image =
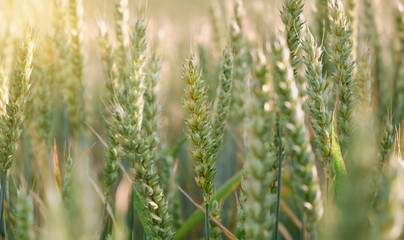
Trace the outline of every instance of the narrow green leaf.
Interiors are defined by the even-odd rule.
[[[187,138],[185,136],[181,138],[174,146],[171,150],[169,154],[171,157],[175,158],[176,155],[180,149],[182,145],[186,142]]]
[[[344,183],[347,179],[347,173],[344,160],[342,156],[340,147],[337,134],[336,131],[335,112],[334,110],[332,125],[332,149],[333,163],[335,175],[334,183],[336,200],[338,203],[338,197],[341,192]]]
[[[220,201],[224,200],[227,196],[229,196],[231,192],[233,192],[235,188],[239,186],[243,172],[241,171],[235,175],[231,178],[225,183],[222,186],[215,194],[210,201],[210,205],[215,200]],[[174,240],[176,240],[183,239],[199,222],[203,220],[205,215],[202,211],[198,209],[191,216],[182,226],[177,232],[174,237]]]
[[[133,200],[134,206],[137,212],[143,226],[143,228],[148,239],[156,239],[156,236],[151,232],[147,223],[148,217],[144,210],[143,205],[143,203],[136,190],[137,189],[134,189],[133,194]]]

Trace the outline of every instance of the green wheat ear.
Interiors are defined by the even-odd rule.
[[[162,189],[159,184],[159,178],[155,164],[157,156],[153,154],[148,145],[147,130],[142,129],[143,106],[144,102],[143,97],[145,81],[145,52],[147,47],[146,38],[146,26],[143,20],[139,19],[136,24],[131,39],[131,43],[132,47],[131,52],[132,58],[131,77],[124,82],[126,88],[118,90],[118,96],[112,107],[111,116],[116,136],[120,149],[118,158],[125,158],[132,163],[133,182],[136,191],[144,203],[143,209],[147,216],[147,226],[151,233],[155,235],[158,239],[172,239],[173,235],[171,221],[171,217],[168,211],[168,206]]]
[[[316,39],[318,40],[318,44],[320,44],[324,42],[326,42],[326,36],[327,36],[326,32],[327,32],[329,28],[328,9],[328,0],[316,0],[316,10],[315,17],[317,25],[316,30]]]
[[[17,200],[15,204],[15,221],[14,238],[21,240],[32,240],[36,239],[34,228],[34,206],[32,197],[24,190],[17,190]]]
[[[112,45],[111,46],[110,38],[107,27],[104,21],[99,24],[99,45],[102,52],[102,56],[103,64],[104,69],[106,78],[106,98],[109,102],[113,99],[115,89],[118,89],[118,73],[116,67],[115,58]]]
[[[306,54],[304,56],[303,61],[306,67],[307,91],[308,98],[307,103],[311,113],[311,123],[316,135],[315,140],[316,145],[319,150],[321,156],[320,160],[326,163],[327,170],[330,170],[331,166],[331,112],[327,105],[328,103],[329,91],[326,77],[323,73],[323,63],[322,65],[323,50],[319,47],[317,45],[311,33],[307,27],[307,32],[305,40],[303,42],[302,47]]]
[[[129,68],[129,58],[127,53],[129,52],[128,43],[129,43],[128,26],[129,15],[128,4],[128,0],[115,0],[115,19],[114,19],[117,44],[118,44],[116,51],[116,58],[118,77],[118,83],[121,88],[122,84],[129,76],[130,69]]]
[[[1,68],[0,70],[0,116],[6,114],[6,106],[8,99],[8,79],[3,70]]]
[[[55,101],[59,101],[60,95],[61,95],[66,84],[67,79],[70,74],[70,68],[66,67],[68,65],[69,51],[69,41],[67,23],[67,15],[62,0],[54,0],[54,5],[53,7],[54,11],[52,16],[54,20],[53,29],[54,30],[53,39],[55,43],[55,47],[56,53],[54,67],[55,72],[54,81],[55,83],[54,94]]]
[[[212,135],[214,140],[213,147],[213,158],[216,159],[219,148],[223,141],[223,138],[225,131],[226,124],[230,114],[230,107],[232,99],[232,94],[231,94],[233,78],[233,57],[230,48],[227,46],[223,52],[221,66],[221,70],[219,78],[219,84],[217,90],[216,97],[214,105],[213,112],[211,119],[212,131]]]
[[[356,1],[354,0],[348,0],[346,1],[347,9],[346,7],[347,11],[346,10],[347,14],[347,17],[349,21],[352,27],[354,24],[355,18],[356,12],[355,14],[356,6]]]
[[[297,89],[293,74],[293,70],[290,64],[289,52],[284,37],[280,38],[272,42],[274,77],[276,91],[279,98],[284,119],[285,138],[287,143],[286,152],[291,158],[291,176],[294,184],[295,194],[298,200],[299,208],[303,211],[307,218],[307,228],[310,234],[314,237],[318,234],[316,227],[318,222],[322,216],[323,210],[321,199],[321,195],[315,163],[314,155],[312,151],[309,138],[309,134],[304,121],[304,113],[301,99]]]
[[[372,100],[372,72],[371,74],[372,61],[371,63],[372,55],[370,49],[364,48],[359,54],[357,62],[357,68],[356,66],[355,76],[357,83],[356,85],[358,105],[361,106],[371,106]]]
[[[213,143],[211,126],[209,122],[209,113],[206,93],[204,83],[198,71],[196,63],[195,57],[191,56],[187,63],[183,67],[183,80],[186,82],[185,95],[183,99],[184,106],[189,116],[186,120],[187,130],[187,137],[194,147],[191,153],[196,162],[195,169],[197,175],[195,178],[197,185],[203,190],[205,202],[208,201],[213,192],[214,187],[213,182],[216,173],[215,162],[212,154],[211,145]]]
[[[119,153],[122,151],[121,147],[119,143],[119,138],[117,134],[116,124],[113,118],[109,117],[106,125],[108,131],[107,146],[108,148],[105,154],[105,161],[103,169],[104,179],[104,191],[105,201],[108,202],[110,193],[118,177],[118,173],[120,157]]]
[[[65,202],[69,202],[68,200],[74,197],[73,194],[75,181],[74,183],[74,164],[72,159],[69,154],[64,164],[64,169],[62,183],[61,194],[62,192],[62,197]]]
[[[33,103],[31,108],[34,113],[40,115],[42,118],[34,118],[33,121],[38,131],[40,140],[44,142],[49,149],[52,144],[52,135],[51,137],[53,111],[54,99],[52,96],[52,80],[55,75],[54,66],[55,59],[53,54],[55,53],[50,37],[47,36],[42,38],[40,48],[45,50],[37,51],[33,63],[35,66],[32,74],[32,78],[35,83],[32,88],[32,93],[30,97],[32,99]],[[42,46],[48,46],[46,48]]]
[[[218,154],[219,148],[223,141],[223,137],[225,133],[226,124],[230,114],[231,98],[233,67],[233,57],[230,48],[226,47],[224,50],[222,55],[221,68],[219,79],[219,84],[217,89],[217,93],[211,118],[212,132],[212,140],[215,141],[211,144],[212,148],[212,157],[215,161]],[[214,222],[210,221],[210,235],[211,239],[220,239],[220,235],[221,231]],[[220,219],[221,209],[221,205],[217,201],[213,201],[211,208],[211,213],[216,219]]]
[[[221,51],[224,45],[223,42],[223,33],[225,32],[223,28],[223,20],[222,22],[223,17],[225,17],[221,11],[221,7],[219,1],[211,1],[210,4],[209,11],[209,15],[212,28],[213,36],[213,44],[217,52]]]
[[[120,160],[120,151],[122,151],[118,138],[116,126],[114,120],[106,109],[105,111],[106,115],[106,127],[108,135],[107,138],[107,150],[104,154],[105,163],[103,167],[104,185],[104,190],[105,204],[109,204],[110,194],[118,177],[118,172]],[[101,22],[99,26],[99,33],[100,37],[99,41],[99,45],[102,51],[102,58],[104,65],[104,69],[106,77],[106,95],[107,106],[112,109],[111,103],[113,103],[115,94],[115,90],[119,89],[118,82],[118,74],[113,53],[113,49],[110,43],[109,36],[105,23]],[[106,205],[104,205],[104,217],[106,212]],[[105,217],[102,224],[104,225]]]
[[[146,41],[146,24],[142,19],[138,19],[135,25],[133,33],[131,37],[131,57],[132,61],[131,63],[130,78],[125,80],[123,86],[125,87],[118,90],[122,93],[118,94],[118,98],[124,98],[120,100],[124,107],[127,108],[132,117],[131,121],[134,126],[140,131],[142,125],[143,113],[143,107],[144,101],[143,99],[145,75],[146,55],[147,44]]]
[[[0,119],[1,132],[0,141],[0,163],[5,171],[10,168],[13,163],[18,144],[17,142],[22,130],[22,126],[24,119],[24,114],[23,109],[29,93],[31,85],[30,78],[32,70],[32,63],[34,47],[32,36],[32,31],[30,28],[26,34],[25,38],[19,51],[17,63],[14,72],[13,80],[10,84],[8,100],[5,114]]]
[[[246,41],[244,34],[244,28],[243,24],[244,16],[244,10],[243,5],[241,0],[237,0],[234,9],[234,19],[230,26],[230,32],[231,46],[234,57],[233,91],[232,108],[232,115],[234,115],[234,119],[238,122],[242,134],[244,130],[244,120],[246,115],[245,104],[245,100],[247,96],[248,65],[248,53]]]
[[[276,180],[276,171],[274,167],[277,160],[276,154],[270,148],[270,143],[272,140],[272,132],[268,125],[275,120],[274,112],[266,110],[266,105],[270,99],[270,94],[266,91],[264,86],[269,84],[269,75],[268,64],[265,55],[261,52],[257,52],[254,63],[253,79],[251,81],[251,100],[248,106],[249,116],[247,123],[247,153],[245,167],[245,181],[243,184],[243,189],[246,199],[243,208],[245,215],[245,223],[244,230],[246,235],[246,239],[269,239],[272,235],[275,219],[275,214],[267,214],[273,207],[276,201],[275,195],[268,189],[273,185]]]
[[[70,134],[75,137],[79,137],[81,134],[81,124],[84,119],[84,85],[82,77],[83,65],[82,44],[81,40],[82,20],[79,11],[80,6],[78,0],[68,0],[68,11],[69,47],[69,65],[70,69],[69,76],[66,81],[67,99],[69,119]]]
[[[382,169],[392,149],[394,143],[395,137],[396,132],[393,124],[391,116],[387,116],[383,122],[382,131],[382,138],[380,142],[379,148],[380,158],[380,169]]]
[[[305,84],[299,76],[299,64],[301,60],[299,54],[299,50],[301,42],[301,31],[303,27],[302,15],[304,7],[304,0],[283,0],[283,9],[281,12],[281,17],[284,24],[285,28],[287,43],[290,53],[291,64],[293,68],[295,78],[298,82],[298,87],[300,91],[300,94],[304,95],[304,88]]]
[[[404,76],[404,6],[400,3],[398,3],[396,16],[397,34],[399,39],[400,45],[400,50],[397,55],[396,72],[395,74],[394,91],[393,101],[396,105],[394,111],[394,116],[393,122],[396,126],[401,123],[404,115],[404,80],[403,82]]]
[[[243,189],[245,188],[244,185],[244,179],[241,180],[241,185],[239,193],[239,197],[237,213],[238,220],[237,223],[237,231],[240,240],[245,240],[246,238],[245,225],[246,219],[245,206],[246,198],[245,193]]]
[[[348,140],[352,132],[352,113],[354,108],[355,96],[353,90],[355,87],[355,82],[352,76],[352,74],[354,67],[354,63],[352,55],[353,41],[351,36],[352,32],[346,16],[344,10],[341,0],[334,0],[329,2],[330,18],[330,31],[329,35],[330,47],[330,57],[332,62],[336,69],[333,76],[334,84],[334,89],[339,89],[338,98],[338,127],[340,139],[342,146],[344,152],[348,144]]]
[[[217,220],[220,221],[221,217],[222,209],[221,203],[220,203],[216,200],[215,199],[212,203],[210,207],[209,214]],[[222,239],[221,233],[222,233],[220,229],[214,222],[210,220],[209,222],[210,228],[210,239],[213,240],[217,240]]]
[[[380,210],[376,213],[375,226],[372,230],[372,236],[376,237],[373,239],[402,239],[404,232],[404,221],[399,221],[404,214],[404,206],[403,208],[404,197],[401,190],[404,188],[404,183],[402,180],[404,177],[404,168],[402,163],[403,161],[402,157],[398,150],[396,150],[390,158],[388,163],[385,167],[383,174],[385,178],[382,190],[380,202]],[[399,143],[397,140],[395,149],[401,148]]]
[[[159,149],[160,141],[158,132],[160,128],[159,115],[161,110],[158,101],[158,95],[157,86],[160,79],[161,61],[154,53],[148,63],[146,70],[145,83],[145,88],[143,96],[144,102],[143,114],[142,129],[144,133],[147,138],[148,145],[150,150],[154,156],[153,159],[159,156]]]

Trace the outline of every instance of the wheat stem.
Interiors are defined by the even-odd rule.
[[[274,234],[274,240],[278,239],[279,226],[280,220],[280,209],[281,191],[282,173],[283,155],[283,151],[282,134],[282,130],[279,126],[277,136],[279,140],[278,159],[278,168],[277,185],[276,212],[276,216]]]

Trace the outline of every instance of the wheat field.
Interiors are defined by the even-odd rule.
[[[0,239],[11,240],[58,239],[62,240],[91,239],[169,239],[322,240],[404,240],[404,163],[401,153],[404,148],[404,132],[400,126],[404,121],[404,0],[218,0],[199,1],[173,0],[0,0]]]

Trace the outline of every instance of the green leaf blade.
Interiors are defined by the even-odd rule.
[[[332,150],[333,164],[335,176],[334,180],[335,194],[336,200],[338,204],[338,197],[340,194],[342,190],[343,186],[346,181],[348,176],[344,160],[342,156],[340,147],[336,130],[335,111],[333,115],[332,126]]]

